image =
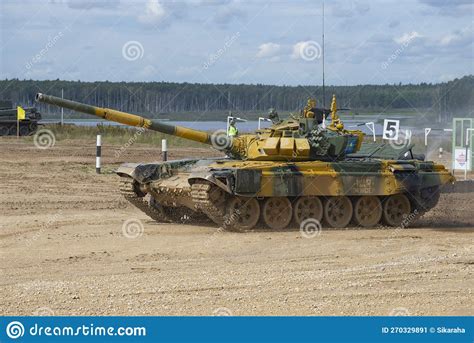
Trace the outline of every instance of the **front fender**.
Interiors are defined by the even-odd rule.
[[[207,172],[200,172],[192,173],[189,178],[188,181],[190,185],[194,184],[197,180],[204,180],[213,184],[222,189],[229,194],[233,194],[233,175],[231,171],[225,172],[214,173],[211,171]]]

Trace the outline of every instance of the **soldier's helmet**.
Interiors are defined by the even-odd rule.
[[[277,111],[273,108],[270,108],[268,112],[269,119],[270,118],[274,118],[278,116],[278,115]]]

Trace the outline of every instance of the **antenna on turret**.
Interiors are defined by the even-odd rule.
[[[322,82],[323,104],[323,108],[326,108],[325,103],[325,48],[324,44],[325,45],[324,18],[324,0],[323,0],[322,5]]]

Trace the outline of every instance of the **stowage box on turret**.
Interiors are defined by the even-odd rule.
[[[383,223],[390,226],[405,226],[437,204],[441,186],[455,180],[446,167],[412,154],[412,145],[394,146],[387,143],[377,144],[363,143],[363,132],[355,130],[346,130],[338,115],[335,96],[330,109],[318,109],[313,99],[298,116],[276,121],[270,128],[259,130],[254,133],[228,137],[225,132],[210,133],[172,125],[111,109],[95,107],[38,93],[35,100],[85,113],[127,125],[145,128],[207,144],[226,153],[226,158],[194,159],[138,164],[123,164],[116,172],[122,179],[121,191],[126,199],[155,220],[162,222],[179,221],[205,216],[226,229],[241,231],[250,230],[260,225],[276,230],[285,228],[293,221],[298,225],[325,225],[338,228],[353,225],[361,227],[373,227]]]

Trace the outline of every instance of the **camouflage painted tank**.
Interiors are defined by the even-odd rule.
[[[121,191],[128,200],[152,218],[160,222],[179,221],[205,216],[226,229],[244,231],[263,225],[275,230],[286,228],[293,220],[298,226],[310,220],[337,228],[346,227],[352,224],[363,227],[372,227],[383,223],[392,226],[406,226],[410,220],[433,208],[439,200],[440,186],[455,181],[449,171],[443,166],[412,154],[412,144],[399,149],[386,143],[378,144],[363,143],[363,132],[355,130],[346,130],[337,113],[335,96],[330,110],[316,108],[315,101],[311,100],[300,114],[283,121],[275,120],[270,128],[229,138],[225,132],[210,133],[172,125],[115,110],[95,107],[38,93],[37,101],[67,108],[131,126],[141,127],[207,144],[226,153],[226,158],[180,160],[138,164],[123,164],[116,172],[122,179]],[[330,125],[325,126],[327,115],[331,116]]]
[[[19,129],[19,134],[21,136],[25,136],[30,135],[35,133],[38,127],[38,123],[41,119],[41,115],[36,108],[32,107],[28,108],[24,108],[25,112],[25,119],[19,122],[19,127],[17,129],[17,108],[13,106],[12,101],[8,100],[0,100],[0,136],[17,135],[17,130]]]

